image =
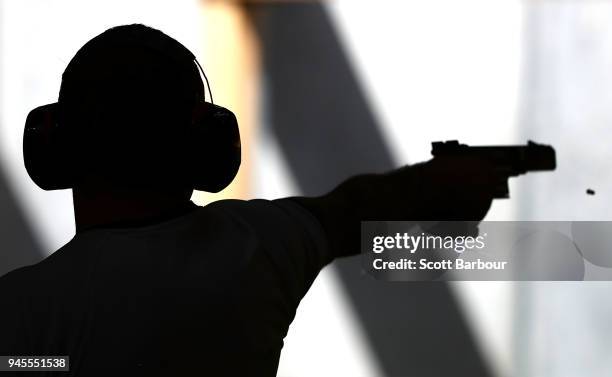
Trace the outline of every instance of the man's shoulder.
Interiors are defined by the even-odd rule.
[[[301,213],[307,212],[306,209],[297,202],[291,197],[283,198],[270,200],[266,199],[253,199],[249,200],[229,199],[221,200],[213,202],[204,207],[209,210],[213,210],[235,212],[242,212],[258,214],[284,214],[296,212]]]
[[[0,297],[6,298],[8,296],[23,292],[30,284],[31,280],[33,265],[18,268],[7,273],[0,277]]]
[[[72,240],[56,251],[40,261],[36,263],[18,268],[7,273],[0,277],[0,295],[16,291],[24,293],[31,287],[49,287],[59,280],[60,280],[66,269],[61,267],[64,262],[63,260],[73,244]]]

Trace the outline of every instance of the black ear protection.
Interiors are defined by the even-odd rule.
[[[165,35],[161,38],[141,30],[125,27],[121,35],[105,32],[92,40],[103,37],[106,43],[118,43],[148,48],[172,59],[185,59],[190,64],[196,64],[199,71],[203,75],[211,97],[209,103],[203,99],[199,100],[194,107],[185,143],[188,159],[186,172],[194,189],[209,192],[219,192],[232,182],[238,171],[241,160],[241,150],[239,130],[236,117],[230,110],[214,104],[207,77],[194,55],[185,47],[177,41]],[[61,121],[60,104],[56,102],[35,108],[27,116],[24,133],[23,148],[25,167],[32,180],[43,190],[55,190],[74,188],[83,167],[74,162],[80,156],[74,156],[70,138],[74,136]],[[70,64],[65,71],[70,70]]]

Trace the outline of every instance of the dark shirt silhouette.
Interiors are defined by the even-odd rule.
[[[71,355],[71,375],[194,375],[198,371],[221,375],[275,375],[283,339],[294,316],[297,306],[321,268],[333,258],[322,229],[310,213],[291,200],[221,201],[154,225],[137,228],[93,229],[79,234],[66,245],[39,264],[18,270],[3,277],[1,285],[3,304],[2,325],[2,355]]]
[[[300,302],[321,269],[337,257],[358,254],[360,220],[481,220],[490,206],[494,183],[491,166],[469,159],[452,160],[441,158],[386,173],[352,177],[324,196],[313,198],[298,197],[275,200],[224,200],[199,208],[189,201],[192,190],[180,174],[180,140],[173,128],[163,128],[174,119],[183,119],[189,108],[176,92],[195,90],[202,98],[203,90],[199,77],[189,76],[197,85],[182,84],[173,73],[174,65],[154,54],[124,45],[89,54],[95,57],[79,65],[81,80],[69,85],[63,81],[60,93],[64,122],[83,128],[76,131],[86,165],[73,188],[77,234],[69,243],[38,264],[19,269],[0,278],[0,355],[70,355],[70,372],[55,372],[59,375],[92,376],[210,375],[245,376],[275,376],[284,338]],[[162,33],[137,24],[109,30],[114,33],[138,30],[165,39]]]

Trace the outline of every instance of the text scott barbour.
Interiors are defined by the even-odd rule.
[[[485,261],[478,259],[467,261],[456,256],[468,251],[477,250],[482,250],[485,246],[486,233],[477,237],[467,236],[442,236],[425,234],[413,235],[406,233],[396,233],[395,236],[374,236],[372,240],[372,253],[379,254],[392,250],[404,253],[404,258],[395,254],[393,260],[388,260],[388,253],[385,258],[373,258],[372,267],[376,270],[437,270],[441,269],[480,270],[498,270],[505,269],[508,261]],[[456,253],[454,258],[430,260],[426,258],[414,259],[416,251],[452,251]]]

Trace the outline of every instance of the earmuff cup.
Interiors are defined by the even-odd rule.
[[[221,191],[230,184],[238,172],[241,161],[241,143],[237,119],[231,111],[223,107],[206,102],[200,102],[194,109],[191,128],[189,132],[190,146],[189,151],[190,163],[190,173],[193,189],[215,193]]]
[[[43,190],[58,190],[71,188],[74,183],[74,174],[69,157],[70,153],[68,140],[59,123],[58,114],[58,103],[52,103],[35,108],[27,115],[23,139],[23,152],[25,167],[32,180]]]
[[[236,117],[230,110],[207,102],[200,102],[195,106],[185,144],[187,149],[186,174],[194,189],[209,192],[219,192],[232,182],[238,171],[241,159],[241,152],[239,130]],[[67,129],[59,123],[59,104],[53,103],[35,108],[28,114],[24,131],[23,148],[25,167],[32,180],[43,190],[56,190],[73,188],[78,179],[80,166],[75,163],[79,160]]]

